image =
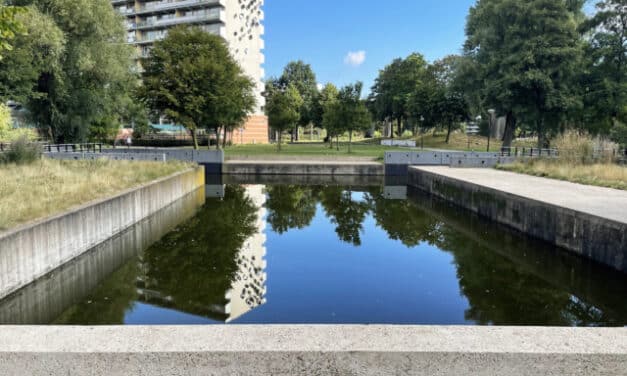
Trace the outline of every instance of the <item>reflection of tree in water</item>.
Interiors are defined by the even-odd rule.
[[[380,189],[374,188],[369,190],[367,200],[372,209],[374,217],[378,225],[386,231],[391,239],[401,241],[406,247],[414,247],[423,242],[433,244],[439,239],[441,223],[434,218],[419,210],[416,205],[412,200],[387,200],[381,193]]]
[[[138,296],[135,286],[135,282],[139,271],[139,267],[136,259],[133,259],[111,275],[88,297],[69,308],[50,324],[57,325],[116,325],[124,323],[125,314],[133,302],[137,300]]]
[[[143,265],[145,270],[144,287],[151,291],[158,291],[160,296],[171,297],[177,308],[189,312],[204,315],[211,314],[205,310],[213,305],[220,307],[226,303],[225,292],[229,290],[238,271],[237,256],[245,241],[256,231],[257,209],[243,187],[227,186],[224,200],[209,200],[195,217],[164,238],[145,253]]]
[[[224,306],[227,302],[225,296],[239,270],[238,254],[244,243],[256,230],[257,209],[243,187],[228,186],[224,200],[209,200],[194,218],[178,227],[144,252],[140,263],[136,258],[126,264],[108,278],[84,301],[68,309],[55,323],[60,324],[122,324],[126,313],[135,301],[146,301],[152,304],[170,307],[190,313],[225,320]]]
[[[322,190],[320,195],[321,203],[325,210],[327,216],[336,226],[336,232],[340,240],[357,246],[361,245],[361,233],[363,230],[363,223],[370,209],[368,202],[362,202],[353,200],[351,190],[346,190],[342,187],[327,187]]]
[[[310,225],[316,213],[316,205],[317,199],[315,191],[312,187],[305,187],[286,185],[266,187],[267,196],[266,207],[268,211],[267,221],[271,226],[273,231],[282,234],[292,229],[304,229]]]

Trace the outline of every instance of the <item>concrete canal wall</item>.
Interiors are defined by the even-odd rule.
[[[314,175],[341,176],[383,176],[385,172],[382,164],[376,162],[364,161],[280,161],[255,160],[231,160],[223,165],[222,172],[226,175]]]
[[[409,167],[408,185],[477,213],[481,216],[513,228],[533,237],[538,238],[621,271],[627,273],[627,192],[583,185],[493,170],[474,169],[470,170],[441,167]]]
[[[57,375],[82,374],[116,376],[121,375],[426,375],[432,376],[445,375],[624,375],[627,358],[627,328],[550,328],[390,326],[296,326],[259,325],[253,326],[105,327],[4,327],[0,332],[0,375]]]
[[[25,286],[103,242],[162,209],[188,194],[204,187],[204,172],[201,166],[122,193],[114,197],[90,203],[59,215],[13,229],[8,232],[0,233],[0,299]]]

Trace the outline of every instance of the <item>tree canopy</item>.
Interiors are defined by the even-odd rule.
[[[325,111],[323,118],[323,123],[325,127],[331,134],[336,135],[343,132],[349,132],[349,153],[351,150],[352,136],[355,131],[367,129],[371,126],[371,119],[370,114],[361,95],[363,85],[360,81],[358,83],[345,86],[338,92],[337,100],[328,102]]]
[[[198,148],[196,131],[202,128],[214,131],[218,136],[217,146],[219,149],[219,131],[231,129],[243,123],[255,105],[254,84],[250,78],[244,75],[243,71],[230,54],[225,40],[218,36],[210,34],[197,27],[177,27],[170,30],[166,38],[155,43],[149,57],[145,62],[144,82],[140,90],[140,95],[150,108],[160,113],[189,130],[194,141],[194,147]]]
[[[515,0],[481,0],[471,8],[466,28],[467,40],[464,47],[466,56],[476,61],[478,67],[475,71],[483,85],[484,105],[495,108],[499,113],[508,115],[508,128],[515,127],[517,118],[533,124],[541,146],[546,145],[548,136],[558,131],[560,122],[572,110],[578,106],[577,98],[572,83],[581,55],[580,43],[575,15],[565,0],[531,0],[522,2]]]
[[[17,99],[25,105],[34,123],[55,141],[60,142],[85,141],[89,136],[89,129],[93,124],[108,118],[117,119],[124,102],[138,81],[133,76],[132,48],[125,44],[126,31],[121,17],[115,14],[108,0],[21,0],[13,3],[26,7],[25,12],[15,17],[24,25],[26,35],[15,36],[13,50],[7,52],[1,64],[0,83],[0,94],[5,98]]]
[[[266,114],[268,117],[269,124],[278,134],[277,144],[280,151],[283,132],[290,130],[297,126],[299,120],[301,115],[300,110],[303,104],[303,100],[295,86],[290,83],[286,88],[274,86],[271,83],[267,88],[267,95]]]

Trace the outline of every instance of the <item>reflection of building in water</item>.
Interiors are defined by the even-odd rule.
[[[213,272],[204,270],[202,265],[197,269],[191,266],[191,272],[205,272],[202,279],[208,281],[200,287],[203,291],[189,292],[189,284],[182,284],[172,281],[180,277],[166,272],[163,277],[156,271],[162,267],[164,271],[175,262],[188,263],[190,259],[169,259],[166,264],[154,264],[155,258],[152,258],[153,263],[145,259],[140,262],[141,272],[135,283],[140,300],[152,305],[228,323],[265,303],[266,281],[265,217],[266,213],[265,204],[266,197],[261,186],[247,186],[243,197],[226,194],[224,200],[235,200],[250,199],[256,213],[256,221],[253,225],[256,230],[243,243],[241,249],[233,251],[233,258],[227,257],[227,265],[216,264]],[[222,270],[231,270],[231,264],[235,272],[233,278],[222,276]],[[213,230],[196,226],[186,231]],[[213,211],[204,215],[216,216],[221,214]],[[211,248],[211,243],[206,243],[205,247]],[[222,249],[214,249],[213,252],[218,252]],[[193,242],[187,246],[193,247]],[[197,260],[200,264],[204,260]],[[171,250],[162,249],[166,252]],[[211,257],[209,252],[207,257]]]
[[[226,293],[225,297],[229,302],[226,306],[225,310],[228,317],[226,322],[232,321],[252,310],[265,303],[266,286],[265,285],[267,276],[265,271],[266,267],[266,262],[265,258],[266,252],[265,244],[266,240],[265,230],[266,224],[265,220],[266,212],[265,206],[266,198],[262,186],[247,186],[246,191],[249,197],[258,209],[256,225],[257,231],[249,238],[245,242],[239,253],[237,262],[239,269],[235,279],[232,284],[231,289]]]

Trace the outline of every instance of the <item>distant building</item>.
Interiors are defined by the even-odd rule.
[[[136,47],[138,59],[148,55],[154,42],[164,38],[170,28],[179,25],[196,25],[208,32],[223,37],[227,42],[233,56],[247,75],[253,79],[256,84],[255,92],[257,99],[257,106],[242,129],[234,132],[229,138],[234,143],[268,143],[268,121],[264,113],[265,99],[262,94],[265,90],[263,65],[265,60],[263,52],[264,44],[262,37],[264,33],[262,22],[264,18],[263,8],[264,0],[158,0],[154,1],[136,0],[111,0],[114,10],[126,17],[127,35],[127,42]]]

